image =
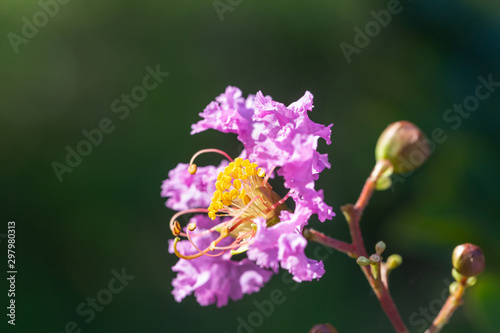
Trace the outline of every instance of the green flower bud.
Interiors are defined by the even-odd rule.
[[[394,173],[405,173],[413,170],[425,162],[430,154],[430,148],[428,140],[420,129],[413,124],[407,121],[399,121],[389,125],[382,133],[377,142],[375,153],[377,161],[386,159],[392,163],[394,168]]]
[[[387,268],[389,271],[394,269],[400,266],[401,265],[403,260],[401,256],[397,254],[393,254],[388,257],[386,263]]]
[[[466,277],[470,277],[479,275],[483,271],[485,267],[485,259],[483,254],[481,248],[473,244],[469,243],[465,243],[457,246],[454,250],[452,256],[452,263],[457,272]]]
[[[327,323],[325,324],[319,324],[314,326],[309,332],[310,333],[338,333],[338,331],[331,325]]]
[[[363,256],[361,256],[355,261],[359,264],[358,265],[362,266],[366,266],[370,264],[371,263],[370,259],[367,258]]]
[[[380,255],[384,252],[386,248],[386,244],[383,241],[379,241],[375,246],[376,253],[379,255]]]

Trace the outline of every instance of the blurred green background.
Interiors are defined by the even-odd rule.
[[[333,169],[323,172],[318,183],[338,216],[322,225],[314,218],[310,225],[343,240],[350,240],[339,206],[355,201],[374,163],[374,146],[380,132],[391,122],[402,119],[417,123],[429,136],[436,127],[445,130],[448,140],[438,145],[426,164],[392,190],[376,193],[361,222],[368,249],[383,238],[387,245],[387,254],[400,253],[405,264],[391,275],[392,293],[411,332],[422,332],[436,308],[450,278],[450,256],[455,244],[470,242],[481,245],[488,263],[476,286],[467,291],[466,301],[443,332],[499,332],[500,266],[500,219],[498,214],[500,90],[494,92],[455,129],[443,117],[445,111],[474,93],[480,75],[500,82],[500,4],[496,1],[402,1],[399,12],[347,61],[339,45],[344,42],[353,45],[356,31],[374,19],[370,12],[386,9],[390,2],[305,1],[297,2],[250,0],[222,2],[231,8],[219,16],[212,1],[66,1],[45,21],[40,2],[23,0],[2,3],[0,26],[4,37],[0,46],[0,141],[1,171],[0,232],[6,233],[8,220],[16,221],[17,236],[16,327],[9,326],[3,312],[1,325],[18,332],[64,332],[68,322],[75,322],[83,332],[237,332],[239,316],[246,320],[257,309],[253,302],[266,300],[274,289],[281,290],[286,300],[252,332],[306,332],[315,323],[330,322],[341,332],[392,332],[391,326],[354,261],[337,252],[325,259],[326,275],[318,282],[291,284],[287,273],[279,273],[260,291],[222,308],[199,306],[191,296],[178,305],[171,296],[172,265],[178,260],[167,252],[168,222],[173,212],[166,208],[160,194],[160,183],[179,162],[187,162],[195,151],[214,146],[235,155],[241,147],[234,136],[209,131],[190,137],[190,125],[199,120],[198,113],[230,84],[241,88],[245,96],[259,90],[288,105],[310,90],[316,98],[311,118],[318,123],[334,123],[331,147],[321,142],[320,150],[329,154]],[[60,183],[51,165],[54,161],[65,163],[67,145],[74,149],[84,137],[82,131],[96,129],[103,118],[110,118],[114,128]],[[171,73],[123,119],[111,110],[111,103],[142,83],[146,66]],[[87,323],[76,311],[78,306],[107,287],[114,270],[136,277]],[[33,15],[40,25],[30,38],[22,39],[25,21],[33,22]],[[2,267],[6,269],[6,238],[0,238]],[[8,300],[4,281],[0,308],[5,310]],[[19,36],[13,46],[9,32]]]

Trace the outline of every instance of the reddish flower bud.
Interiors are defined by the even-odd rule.
[[[338,331],[331,325],[327,323],[325,324],[319,324],[314,326],[309,332],[310,333],[338,333]]]
[[[469,243],[465,243],[457,246],[454,250],[452,256],[452,263],[454,268],[463,276],[468,277],[477,276],[484,270],[485,266],[485,259],[481,248],[473,244]]]
[[[375,153],[377,162],[385,159],[390,161],[394,168],[394,173],[405,173],[415,169],[425,162],[430,154],[430,148],[428,140],[420,129],[413,124],[407,121],[399,121],[389,125],[382,133],[378,140]]]

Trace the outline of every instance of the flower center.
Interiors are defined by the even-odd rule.
[[[280,222],[279,215],[282,210],[288,210],[285,202],[290,194],[289,192],[283,199],[273,191],[271,186],[267,181],[264,170],[254,163],[247,159],[237,158],[233,161],[226,153],[213,149],[209,149],[199,152],[192,157],[188,170],[193,175],[197,172],[197,167],[193,162],[195,157],[204,152],[217,152],[225,156],[231,161],[217,177],[215,184],[216,189],[208,209],[193,209],[175,214],[171,221],[171,228],[174,235],[186,236],[200,253],[190,256],[181,255],[175,248],[175,253],[180,257],[186,259],[194,259],[204,254],[211,256],[221,255],[230,249],[232,254],[245,252],[248,245],[255,235],[256,226],[253,220],[260,217],[266,219],[267,228]],[[195,223],[190,223],[185,234],[181,230],[180,226],[176,219],[179,216],[186,213],[203,212],[204,210],[213,221],[217,217],[231,217],[231,219],[223,222],[208,230],[197,234],[189,233],[196,229]],[[205,235],[211,232],[217,232],[221,234],[210,246],[203,250],[198,249],[192,239],[197,236]],[[234,240],[229,246],[218,246],[219,242],[230,235]],[[175,245],[179,239],[176,238]]]

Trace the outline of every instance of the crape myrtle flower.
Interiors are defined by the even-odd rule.
[[[319,279],[324,273],[323,262],[310,259],[304,253],[307,242],[301,232],[311,216],[315,213],[322,222],[335,216],[331,208],[323,201],[323,191],[315,189],[315,182],[322,171],[330,166],[327,155],[316,151],[319,137],[330,143],[331,127],[315,123],[310,120],[307,113],[313,109],[312,94],[308,92],[300,99],[287,107],[260,92],[245,99],[238,88],[229,86],[226,91],[209,104],[200,115],[203,119],[192,126],[192,135],[209,129],[236,134],[244,148],[239,157],[234,159],[219,149],[205,149],[195,153],[189,164],[180,164],[169,172],[169,178],[162,183],[162,197],[168,197],[166,207],[180,211],[171,218],[170,227],[176,239],[170,242],[169,250],[181,258],[172,269],[178,273],[173,282],[175,300],[179,301],[193,292],[201,305],[215,304],[219,307],[227,304],[228,299],[237,300],[248,294],[258,291],[280,267],[289,271],[297,282]],[[201,154],[209,152],[221,154],[226,159],[218,167],[210,166],[198,167],[193,161]],[[282,178],[284,187],[290,190],[282,197],[274,192],[268,180],[278,181],[276,174]],[[195,214],[184,228],[177,219],[185,214]],[[287,204],[288,199],[293,199],[294,209],[290,209]],[[234,256],[244,254],[246,258],[236,260]],[[178,236],[186,237],[182,242]]]

